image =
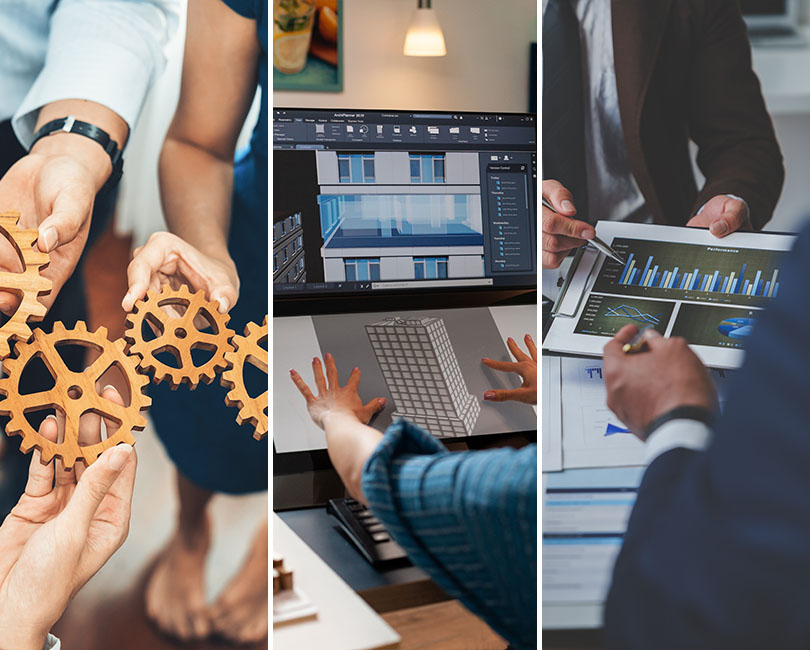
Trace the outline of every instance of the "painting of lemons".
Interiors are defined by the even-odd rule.
[[[273,0],[273,42],[274,90],[307,90],[340,92],[342,88],[342,6],[342,0]]]

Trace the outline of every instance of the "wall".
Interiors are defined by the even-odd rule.
[[[340,108],[453,110],[523,112],[528,110],[529,51],[531,42],[537,41],[537,0],[433,0],[433,6],[444,32],[448,53],[445,57],[406,57],[402,52],[406,32],[417,0],[343,0],[344,28],[344,89],[343,93],[274,92],[274,106]]]

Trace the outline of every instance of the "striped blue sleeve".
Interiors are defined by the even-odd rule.
[[[421,567],[450,595],[460,600],[474,613],[482,618],[517,650],[537,647],[537,448],[531,445],[520,450],[502,449],[450,453],[434,437],[407,421],[401,420],[391,426],[363,469],[363,490],[373,512],[416,565]]]

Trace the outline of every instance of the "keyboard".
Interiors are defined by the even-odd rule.
[[[381,523],[365,505],[350,497],[339,499],[333,499],[328,502],[327,513],[335,518],[343,531],[358,550],[370,564],[376,567],[380,567],[396,564],[404,565],[410,563],[405,552],[389,535]]]

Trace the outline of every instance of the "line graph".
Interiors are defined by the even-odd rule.
[[[622,304],[621,306],[609,308],[605,313],[605,317],[615,317],[628,318],[632,320],[655,325],[660,324],[660,317],[663,312],[653,315],[646,313],[631,305]]]

